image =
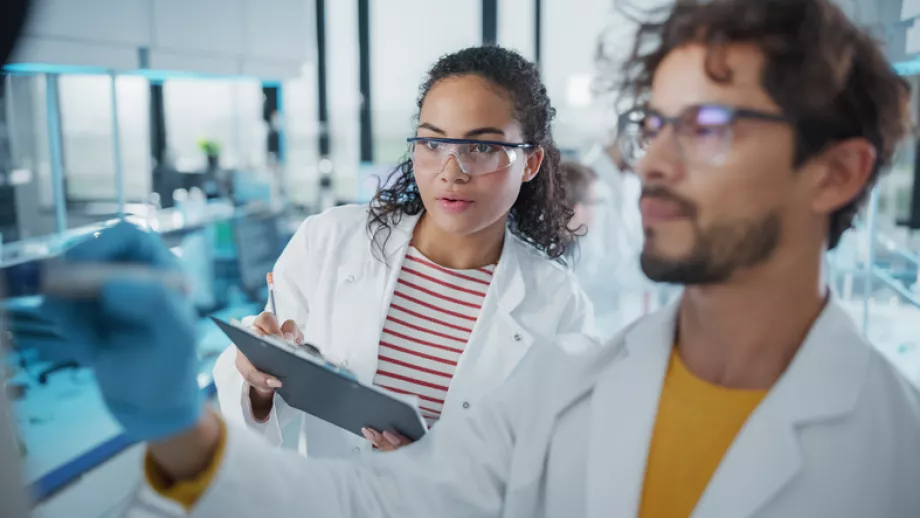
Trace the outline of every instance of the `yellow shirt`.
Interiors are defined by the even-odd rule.
[[[659,402],[658,412],[648,455],[639,516],[643,518],[686,518],[691,514],[726,452],[749,416],[768,391],[728,389],[699,379],[689,372],[675,349],[672,354]]]

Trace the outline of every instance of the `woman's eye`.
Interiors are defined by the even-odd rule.
[[[425,146],[428,150],[432,150],[433,151],[438,149],[440,143],[435,141],[425,141]]]
[[[472,145],[472,152],[477,153],[491,153],[496,151],[496,146],[489,144],[479,143]]]

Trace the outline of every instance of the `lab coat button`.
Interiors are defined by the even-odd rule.
[[[523,337],[522,336],[520,333],[515,333],[513,337],[515,341],[521,341]]]
[[[355,282],[355,280],[356,280],[354,275],[350,275],[346,278],[345,282],[348,284],[351,284]]]
[[[361,452],[361,448],[359,447],[354,447],[352,451],[354,452],[352,453],[356,453],[356,454]]]
[[[462,405],[463,408],[465,409],[469,409],[470,407],[470,403],[468,402],[464,402]]]
[[[348,367],[349,366],[349,362],[346,358],[345,360],[343,360],[341,365],[344,367]]]

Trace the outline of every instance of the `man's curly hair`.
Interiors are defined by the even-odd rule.
[[[856,26],[838,7],[828,0],[677,0],[673,6],[663,11],[665,16],[649,16],[650,21],[641,21],[631,55],[625,63],[619,63],[599,48],[599,65],[604,71],[605,85],[640,103],[647,99],[655,74],[665,57],[673,50],[687,44],[702,44],[708,48],[707,72],[714,81],[731,83],[731,71],[722,66],[722,52],[726,45],[737,43],[755,44],[766,58],[762,81],[763,88],[794,122],[796,136],[795,167],[800,166],[834,143],[851,138],[864,138],[875,146],[878,155],[871,174],[860,194],[830,216],[828,246],[834,248],[845,230],[849,228],[883,169],[890,164],[896,147],[906,133],[909,119],[903,108],[905,85],[898,77],[877,43],[868,32]]]
[[[573,245],[576,237],[567,225],[575,213],[567,202],[566,186],[560,167],[561,154],[552,135],[551,124],[556,112],[551,103],[537,66],[513,51],[495,46],[471,47],[445,56],[437,61],[421,86],[417,104],[420,111],[430,89],[443,79],[462,76],[476,76],[486,80],[508,93],[513,101],[515,115],[522,127],[525,142],[543,148],[545,155],[541,168],[534,179],[522,185],[520,193],[509,213],[508,224],[511,232],[551,259],[564,263],[566,253]],[[370,204],[367,230],[376,250],[381,256],[393,225],[397,224],[402,216],[419,214],[424,208],[415,179],[412,161],[407,156],[391,174],[384,188],[380,188]]]

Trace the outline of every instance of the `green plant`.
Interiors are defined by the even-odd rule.
[[[208,156],[219,156],[220,152],[220,145],[218,142],[206,139],[200,139],[198,142],[199,148]]]

